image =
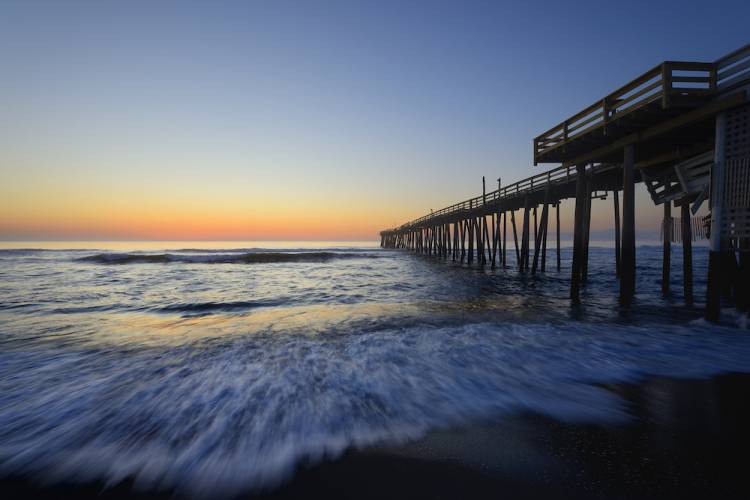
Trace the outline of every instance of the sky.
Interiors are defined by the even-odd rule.
[[[0,240],[374,240],[379,231],[480,193],[483,174],[493,186],[499,176],[508,184],[554,166],[532,166],[532,138],[664,60],[711,61],[749,42],[750,1],[551,2],[407,1],[129,2],[49,2],[1,0],[0,15]],[[638,230],[657,229],[659,212],[642,190],[638,191]],[[611,210],[594,210],[592,231],[605,230],[613,224]],[[563,210],[563,226],[569,225],[573,209]]]

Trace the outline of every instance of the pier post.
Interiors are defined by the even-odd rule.
[[[498,229],[499,223],[499,214],[496,219],[496,214],[493,212],[491,216],[492,224],[492,251],[491,268],[495,269],[496,265],[497,249],[499,233]]]
[[[691,216],[689,204],[684,200],[681,209],[681,230],[683,253],[683,289],[686,305],[693,306],[693,280],[692,257],[692,239]]]
[[[613,190],[614,217],[615,237],[615,257],[616,277],[620,279],[621,257],[621,246],[620,223],[619,194],[618,190]]]
[[[556,251],[557,267],[557,271],[560,271],[561,267],[561,260],[560,237],[560,200],[558,200],[556,206]]]
[[[539,222],[539,227],[535,229],[535,245],[532,269],[532,274],[536,273],[538,266],[539,258],[542,251],[542,244],[543,240],[546,240],[545,228],[548,209],[549,191],[547,188],[545,194],[542,212]],[[544,257],[542,254],[542,270],[544,270]]]
[[[662,286],[661,284],[662,295],[669,295],[670,266],[671,264],[671,249],[672,231],[671,202],[665,200],[663,210],[663,221],[662,225],[663,229],[663,255],[662,278]]]
[[[632,143],[624,147],[623,158],[623,207],[621,261],[620,300],[621,304],[626,305],[631,304],[635,290],[636,259],[635,250],[635,182],[634,174],[635,148]]]
[[[530,225],[531,209],[527,196],[525,203],[523,223],[522,244],[521,267],[521,271],[527,270],[529,266],[530,244]]]
[[[586,178],[586,185],[584,211],[583,232],[582,240],[581,277],[581,282],[586,283],[588,275],[588,267],[589,245],[590,235],[592,192],[592,178],[587,173]]]
[[[581,269],[583,221],[584,212],[585,182],[585,164],[576,165],[576,191],[574,219],[573,252],[570,297],[574,303],[580,302],[580,287]]]
[[[468,249],[467,262],[470,266],[473,262],[474,252],[474,229],[473,225],[474,219],[470,218],[465,222],[468,226]]]
[[[487,216],[483,214],[482,219],[482,224],[484,224],[484,247],[486,251],[487,255],[487,260],[490,260],[492,257],[492,252],[489,228],[489,224],[487,224]],[[496,266],[493,259],[492,265],[493,269]]]
[[[750,308],[750,239],[744,238],[739,241],[739,266],[737,280],[736,301],[738,310],[747,312]]]
[[[516,263],[520,271],[521,261],[521,255],[519,249],[519,245],[518,240],[516,223],[514,213],[515,215],[515,210],[511,210],[511,220],[513,232],[515,246],[516,256]]]
[[[477,262],[480,266],[484,266],[485,262],[484,255],[484,227],[483,218],[478,217],[475,219],[476,223],[477,247]]]
[[[542,216],[543,221],[542,231],[543,229],[542,240],[541,269],[541,272],[546,272],[546,265],[547,243],[548,222],[549,214],[549,205],[546,201],[545,203]]]
[[[466,254],[465,242],[466,238],[466,229],[464,221],[459,221],[460,236],[461,240],[460,261],[463,264]]]
[[[507,268],[507,263],[506,259],[507,255],[507,211],[503,211],[503,233],[502,256],[502,260],[503,268]]]
[[[707,290],[705,319],[715,322],[719,319],[721,303],[722,259],[723,242],[722,237],[722,212],[724,196],[723,190],[724,186],[724,173],[726,130],[726,112],[717,114],[715,126],[715,139],[714,160],[711,175],[711,194],[710,198],[711,208],[711,217]]]

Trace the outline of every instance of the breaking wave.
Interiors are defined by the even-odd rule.
[[[323,339],[304,335],[265,335],[215,339],[207,343],[130,351],[87,349],[51,352],[23,350],[0,352],[0,372],[3,388],[0,398],[0,470],[5,473],[38,474],[49,480],[102,480],[111,485],[132,477],[136,487],[175,490],[183,495],[208,497],[270,487],[291,476],[299,463],[312,463],[339,455],[348,448],[398,442],[418,437],[431,429],[496,417],[513,412],[532,411],[574,421],[623,421],[628,412],[616,395],[592,383],[634,380],[646,373],[691,376],[745,368],[750,351],[747,335],[732,329],[696,332],[684,327],[613,326],[605,334],[597,324],[507,326],[476,324],[453,328],[416,327]]]
[[[80,262],[115,265],[120,264],[181,263],[230,264],[260,264],[314,262],[325,262],[336,259],[361,258],[374,258],[374,255],[350,252],[302,252],[298,253],[284,252],[269,252],[192,254],[170,253],[153,254],[141,253],[101,253],[75,259]]]

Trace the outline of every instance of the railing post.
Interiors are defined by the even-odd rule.
[[[609,121],[609,98],[605,97],[602,101],[603,124],[603,134],[606,135],[607,133],[607,124]]]
[[[670,99],[672,91],[672,82],[671,65],[666,62],[662,64],[662,108],[665,109],[669,107],[670,103]]]
[[[709,89],[712,93],[716,91],[717,85],[718,75],[717,77],[718,72],[717,63],[712,63],[709,72]]]

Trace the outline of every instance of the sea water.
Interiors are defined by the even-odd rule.
[[[71,249],[0,249],[0,475],[29,475],[45,480],[102,481],[108,485],[131,478],[139,488],[174,490],[189,495],[228,494],[271,487],[291,477],[298,466],[332,458],[352,447],[388,445],[418,438],[431,430],[495,420],[514,413],[533,411],[568,421],[621,422],[629,418],[627,406],[600,384],[635,380],[647,376],[696,377],[750,369],[750,335],[740,314],[725,310],[723,324],[713,326],[701,320],[707,257],[706,247],[695,247],[696,307],[688,309],[683,302],[680,251],[673,251],[671,295],[661,296],[661,246],[639,246],[636,297],[632,308],[619,307],[613,248],[591,247],[588,279],[578,308],[569,303],[570,248],[562,248],[562,270],[556,268],[555,249],[549,250],[546,273],[522,274],[514,269],[514,249],[508,249],[508,269],[465,265],[366,244],[268,244],[260,245],[87,244]]]

